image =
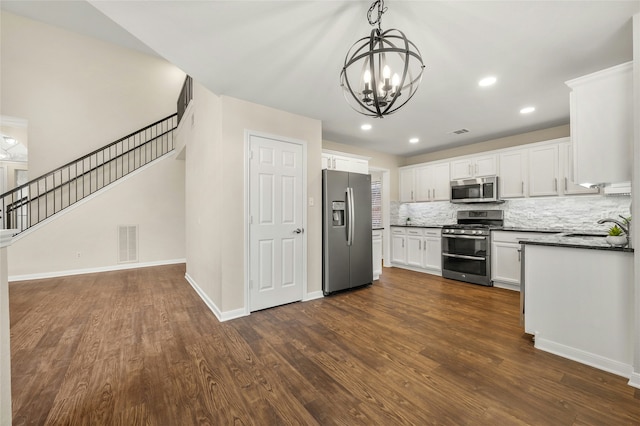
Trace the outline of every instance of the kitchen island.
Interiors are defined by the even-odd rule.
[[[523,271],[524,283],[523,311],[525,332],[534,335],[535,347],[624,377],[630,377],[633,371],[633,341],[634,319],[633,294],[633,249],[608,246],[604,237],[573,237],[557,234],[521,241],[524,255]]]

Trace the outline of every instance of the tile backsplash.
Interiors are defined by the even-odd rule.
[[[599,195],[586,196],[512,199],[508,200],[501,204],[454,204],[449,202],[409,203],[391,202],[391,224],[398,225],[404,225],[409,216],[413,225],[443,225],[456,223],[456,211],[461,210],[498,209],[504,211],[505,227],[512,227],[543,229],[565,229],[606,231],[611,224],[598,225],[597,221],[602,218],[614,218],[619,219],[619,215],[630,217],[631,196],[617,196],[607,197]]]

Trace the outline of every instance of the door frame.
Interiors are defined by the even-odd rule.
[[[307,285],[307,263],[308,265],[307,247],[308,241],[307,236],[308,232],[307,211],[307,141],[267,133],[245,129],[244,156],[244,224],[245,222],[244,234],[244,315],[250,315],[250,266],[250,225],[249,220],[251,208],[250,201],[251,197],[250,188],[250,176],[251,172],[250,161],[250,157],[251,137],[258,137],[270,139],[282,142],[300,145],[302,149],[302,216],[303,228],[305,231],[302,235],[302,245],[303,249],[302,260],[302,296],[301,301],[304,301],[308,292]]]
[[[377,172],[382,174],[382,216],[383,236],[383,267],[391,267],[391,253],[390,246],[391,248],[390,215],[390,170],[385,168],[375,167],[369,167],[369,171]]]

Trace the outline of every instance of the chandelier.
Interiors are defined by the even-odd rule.
[[[370,35],[359,40],[348,50],[340,76],[341,83],[347,103],[356,111],[364,115],[381,118],[395,112],[409,101],[417,90],[422,77],[424,66],[419,50],[401,31],[394,29],[382,31],[381,24],[382,14],[386,12],[383,0],[376,0],[368,10],[367,17],[370,25],[375,26]],[[377,8],[377,16],[372,16]]]

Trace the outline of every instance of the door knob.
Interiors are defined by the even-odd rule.
[[[302,228],[298,228],[294,230],[293,233],[300,234],[304,232],[304,229]]]

